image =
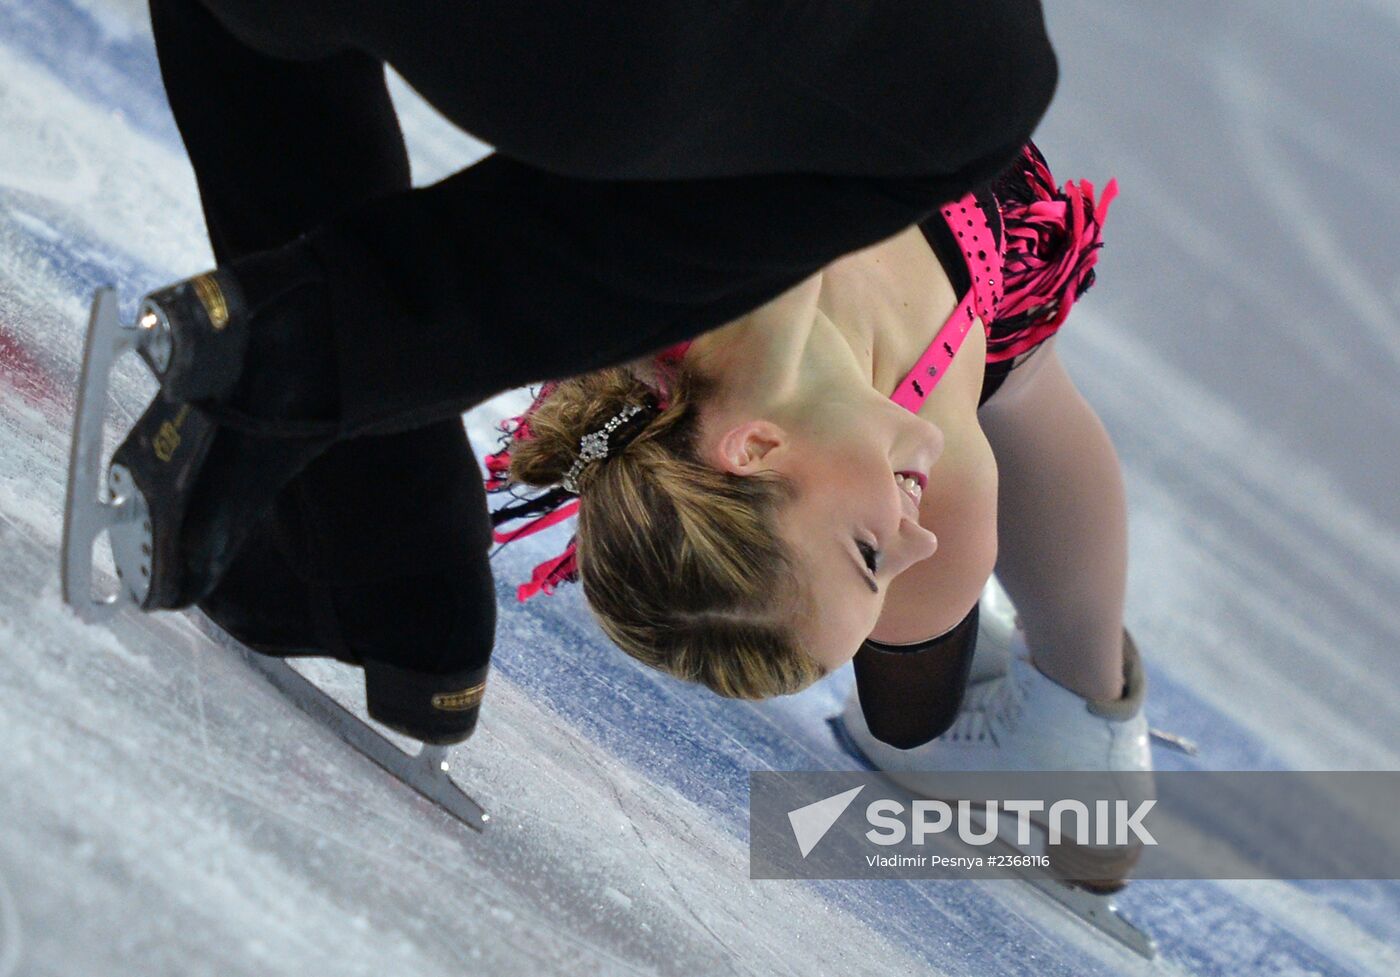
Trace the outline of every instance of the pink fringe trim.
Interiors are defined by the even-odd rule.
[[[1028,146],[1024,158],[1025,188],[1015,187],[1016,196],[1029,192],[1030,200],[1007,200],[1003,207],[1005,254],[1003,269],[1004,291],[996,320],[1002,322],[1024,316],[1026,323],[997,344],[997,349],[988,353],[989,362],[1013,358],[1055,332],[1063,324],[1076,299],[1094,282],[1093,270],[1102,244],[1102,224],[1119,189],[1115,178],[1104,186],[1100,200],[1095,200],[1095,186],[1087,180],[1066,183],[1059,191],[1040,153]]]

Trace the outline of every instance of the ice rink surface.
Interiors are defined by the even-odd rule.
[[[82,625],[60,605],[56,570],[69,425],[88,300],[95,285],[118,283],[128,310],[143,291],[211,265],[193,180],[164,100],[142,5],[128,0],[0,0],[0,975],[516,974],[1007,974],[1392,975],[1400,972],[1400,883],[1134,882],[1120,900],[1126,914],[1157,937],[1161,955],[1150,965],[1088,930],[1016,882],[760,882],[747,879],[748,771],[853,767],[823,722],[844,701],[849,668],[800,696],[758,705],[726,701],[642,670],[601,638],[575,588],[518,606],[512,585],[564,541],[552,534],[513,545],[497,561],[503,611],[494,673],[477,734],[454,754],[455,775],[494,817],[486,835],[467,834],[302,715],[220,647],[199,615],[124,616],[111,629]],[[1168,3],[1049,0],[1062,84],[1037,137],[1059,178],[1120,179],[1096,286],[1064,327],[1060,354],[1117,443],[1129,492],[1131,543],[1127,620],[1147,660],[1150,723],[1199,741],[1198,758],[1158,752],[1158,769],[1396,769],[1400,758],[1400,200],[1400,2],[1391,0],[1174,0]],[[419,184],[466,166],[486,149],[445,124],[400,84],[396,90]],[[128,424],[153,386],[131,365],[116,378],[117,422]],[[357,674],[321,663],[306,669],[348,703],[358,698]],[[470,415],[478,451],[517,394]]]

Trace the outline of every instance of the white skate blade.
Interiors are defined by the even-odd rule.
[[[118,317],[116,293],[110,286],[97,289],[92,306],[76,400],[65,505],[61,558],[62,599],[85,621],[98,622],[109,618],[119,609],[123,597],[131,598],[123,587],[115,594],[99,598],[93,596],[93,547],[100,533],[115,526],[145,518],[136,499],[118,499],[108,503],[99,498],[102,470],[103,431],[111,368],[121,354],[138,349],[138,327],[122,325]]]
[[[424,745],[419,754],[408,754],[360,719],[281,659],[257,654],[230,638],[221,637],[218,642],[238,655],[303,712],[320,722],[339,738],[405,785],[472,830],[483,832],[490,816],[450,778],[446,760],[447,746]]]

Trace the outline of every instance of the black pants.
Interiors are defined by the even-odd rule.
[[[318,640],[364,648],[386,640],[427,668],[460,668],[468,657],[489,655],[492,594],[484,553],[484,502],[458,414],[496,390],[616,363],[721,324],[761,304],[839,256],[887,237],[998,172],[1016,154],[1047,106],[1057,74],[1037,0],[745,3],[738,0],[618,0],[606,4],[343,0],[152,0],[153,23],[167,91],[194,168],[220,264],[301,236],[327,271],[344,428],[354,435],[320,458],[283,492],[274,517],[248,550],[270,562],[265,572],[233,574],[253,602],[259,581],[310,582]],[[497,153],[431,187],[409,190],[406,154],[382,75],[386,61],[455,124],[494,144]],[[404,603],[418,592],[454,596],[457,610],[422,621],[424,602]]]

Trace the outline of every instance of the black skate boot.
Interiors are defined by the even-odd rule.
[[[475,730],[490,669],[489,654],[471,656],[476,660],[462,669],[444,673],[418,671],[373,659],[357,660],[346,653],[338,640],[317,628],[312,609],[315,598],[299,578],[279,576],[285,565],[270,559],[256,539],[247,544],[225,577],[200,607],[212,621],[249,650],[267,658],[328,657],[363,668],[367,710],[371,718],[397,732],[427,744],[450,745],[467,740]]]
[[[107,525],[122,592],[143,610],[180,609],[199,601],[212,589],[232,561],[249,530],[274,499],[279,489],[329,445],[334,439],[277,439],[248,435],[221,427],[203,410],[189,403],[172,403],[157,395],[112,457],[108,478],[113,516]]]
[[[263,520],[240,549],[235,560],[211,592],[197,605],[212,621],[247,648],[272,657],[336,657],[316,628],[310,587],[293,569],[276,545],[273,518]]]
[[[257,526],[213,591],[198,606],[217,625],[248,649],[273,658],[328,657],[363,668],[368,714],[379,723],[425,743],[450,744],[467,739],[474,731],[487,679],[495,629],[495,597],[486,559],[462,561],[437,570],[357,583],[303,580],[279,545],[275,520],[269,516]],[[288,545],[295,558],[295,541]]]
[[[489,562],[483,549],[478,558],[467,558],[432,570],[353,584],[331,585],[327,592],[337,633],[331,646],[341,657],[356,659],[363,668],[369,716],[389,727],[429,743],[455,743],[470,736],[475,728],[485,688],[495,636],[496,598]]]
[[[250,317],[241,285],[228,270],[217,269],[152,292],[143,299],[136,325],[144,339],[136,350],[161,383],[163,395],[172,402],[216,398],[231,391],[240,376],[248,343]]]
[[[136,327],[142,338],[137,350],[161,383],[162,396],[171,403],[195,402],[209,409],[216,404],[223,408],[212,412],[226,424],[244,431],[278,437],[322,434],[336,417],[335,374],[321,268],[304,239],[275,250],[253,254],[226,267],[192,277],[148,294],[142,301]],[[257,369],[248,370],[250,355]]]
[[[488,671],[494,613],[476,638],[486,637],[487,645],[450,647],[441,640],[471,639],[473,630],[455,627],[456,610],[447,609],[440,620],[425,622],[407,618],[415,627],[391,626],[387,604],[365,599],[377,592],[393,601],[397,587],[373,584],[367,589],[304,581],[293,571],[269,529],[269,519],[253,534],[217,587],[200,605],[213,621],[239,641],[230,648],[296,706],[384,770],[472,830],[483,831],[490,818],[450,775],[449,746],[467,739],[475,729]],[[306,655],[335,657],[363,667],[368,710],[372,719],[424,744],[417,752],[405,751],[282,660]],[[353,637],[356,646],[388,630],[401,638],[400,644],[418,653],[413,666],[458,663],[457,671],[424,672],[374,659],[356,660],[346,642],[347,629],[363,628],[368,622],[371,633]],[[442,590],[410,578],[402,587],[432,601],[441,597]],[[447,634],[433,633],[432,648],[415,624],[450,625]],[[342,621],[335,608],[347,605],[368,608],[357,619]],[[436,577],[442,584],[474,577],[450,567]],[[403,657],[403,648],[389,646],[378,650],[397,659]],[[471,594],[465,604],[449,601],[444,607],[473,605]]]
[[[329,657],[363,668],[367,710],[372,719],[402,734],[432,745],[449,745],[468,739],[475,730],[489,673],[490,646],[464,650],[465,663],[453,670],[441,671],[442,661],[433,661],[438,669],[425,671],[369,657],[361,659],[348,649],[342,634],[344,625],[328,619],[336,602],[332,593],[299,580],[264,539],[255,536],[240,552],[236,561],[200,607],[218,626],[250,650],[272,658]],[[397,655],[393,649],[374,649],[377,655]],[[316,602],[322,602],[322,613],[315,613]]]
[[[89,621],[104,617],[128,599],[144,610],[183,608],[205,596],[230,564],[241,542],[283,485],[338,438],[334,369],[318,269],[306,246],[295,244],[160,290],[147,296],[135,326],[119,322],[113,290],[100,288],[94,300],[78,396],[64,523],[63,578],[65,600]],[[110,369],[118,356],[136,351],[161,381],[162,388],[114,454],[107,475],[108,498],[100,497],[101,447]],[[95,598],[92,591],[92,546],[102,531],[108,531],[121,584],[116,595]]]

